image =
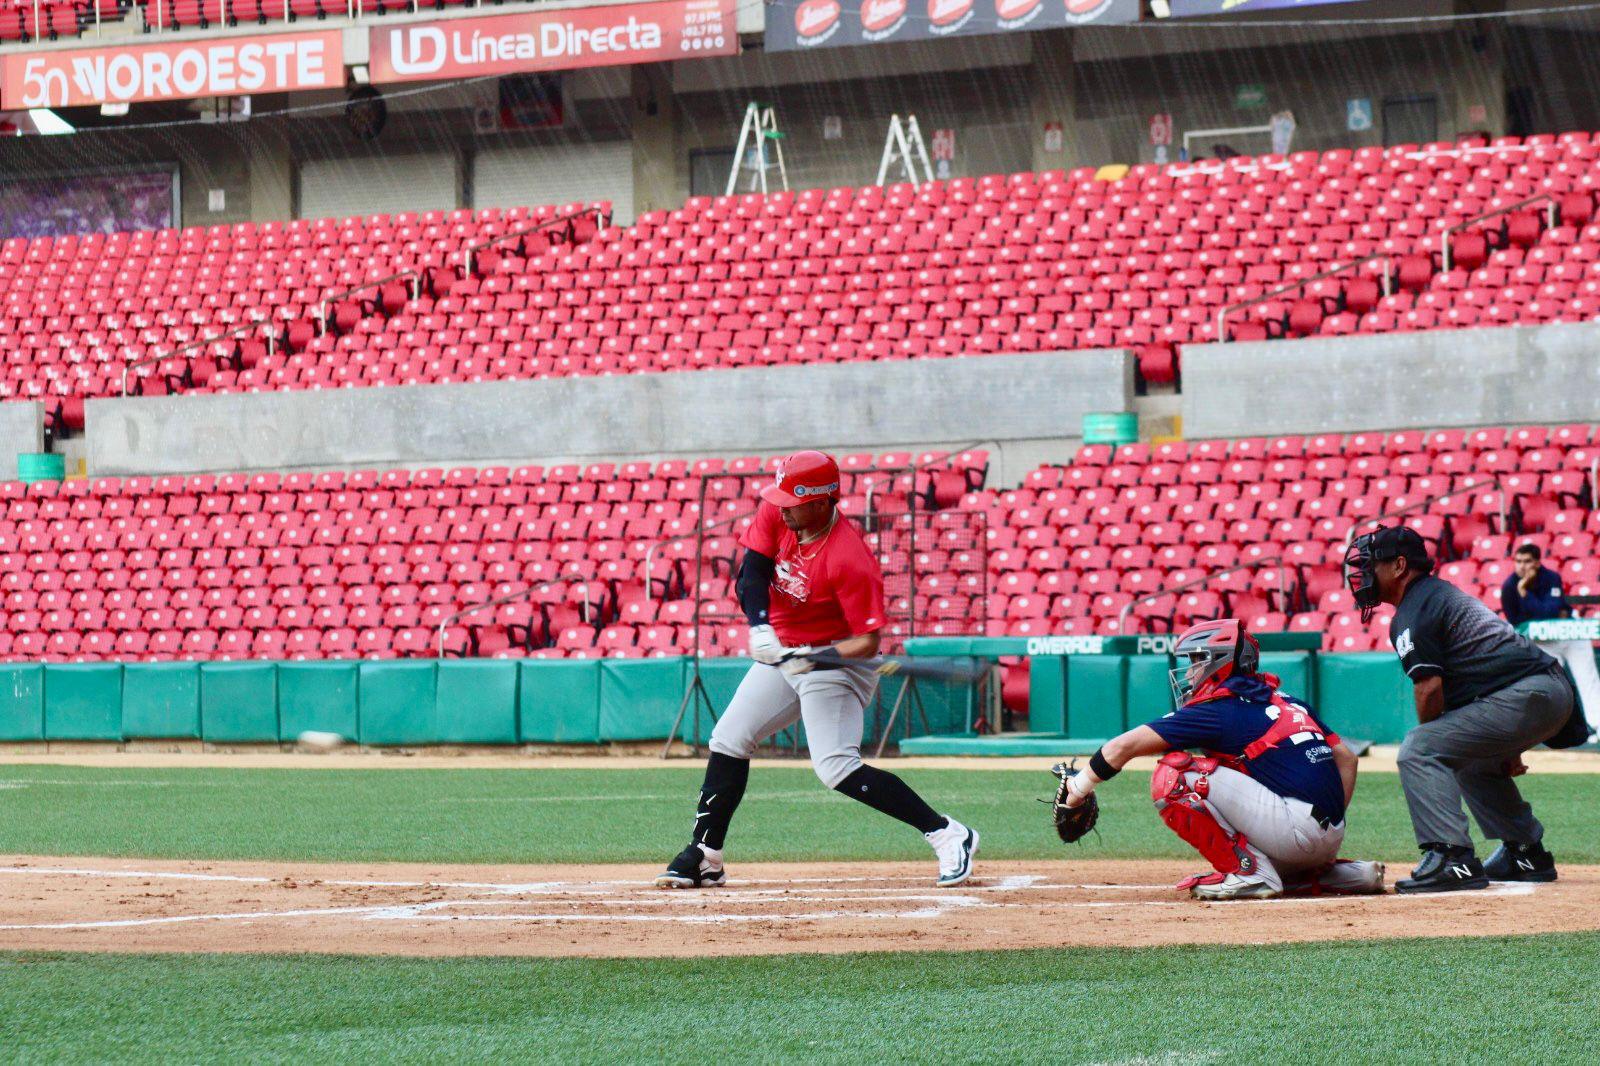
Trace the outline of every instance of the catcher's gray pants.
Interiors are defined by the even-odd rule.
[[[1516,682],[1410,730],[1398,754],[1398,768],[1418,844],[1437,843],[1470,848],[1469,824],[1461,806],[1463,797],[1487,838],[1528,844],[1540,842],[1544,830],[1504,768],[1506,762],[1558,732],[1573,710],[1574,693],[1558,669]]]
[[[1224,832],[1244,834],[1258,861],[1257,875],[1278,890],[1284,889],[1285,874],[1292,880],[1304,880],[1308,873],[1333,865],[1345,834],[1345,822],[1325,827],[1313,816],[1311,805],[1301,800],[1279,795],[1245,774],[1221,766],[1209,775],[1204,803]],[[1195,789],[1199,773],[1185,772],[1184,782]]]
[[[798,721],[803,721],[812,764],[823,784],[832,789],[862,764],[860,753],[865,707],[875,691],[878,675],[869,667],[850,667],[788,675],[777,667],[757,663],[750,668],[711,734],[709,749],[735,758],[752,759],[760,742]]]

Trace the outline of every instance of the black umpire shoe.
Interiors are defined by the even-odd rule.
[[[1419,865],[1414,870],[1411,878],[1398,881],[1395,887],[1397,893],[1408,894],[1470,890],[1486,888],[1490,882],[1482,865],[1470,849],[1433,846],[1426,850]]]
[[[1535,882],[1552,882],[1557,880],[1557,872],[1552,854],[1539,843],[1527,844],[1504,842],[1484,864],[1484,872],[1492,881]]]

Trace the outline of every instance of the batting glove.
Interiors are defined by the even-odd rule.
[[[771,625],[757,625],[749,629],[749,653],[751,658],[757,662],[769,665],[778,665],[782,659],[785,650]]]
[[[811,658],[807,657],[817,649],[811,646],[784,649],[784,657],[779,667],[786,675],[795,676],[812,671],[816,664]]]

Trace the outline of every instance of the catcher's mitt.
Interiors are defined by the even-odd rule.
[[[1092,793],[1080,804],[1074,807],[1067,806],[1069,780],[1079,772],[1074,765],[1059,763],[1052,767],[1052,771],[1059,779],[1054,799],[1052,803],[1055,829],[1064,843],[1077,842],[1095,828],[1098,818],[1098,804],[1096,796]]]

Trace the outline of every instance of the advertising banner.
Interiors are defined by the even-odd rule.
[[[370,31],[370,79],[378,84],[585,68],[738,54],[734,0],[661,0],[657,2],[544,11],[373,27]]]
[[[1076,26],[1130,23],[1139,20],[1140,0],[769,0],[766,13],[765,48],[769,51],[792,51],[805,49],[1030,31]]]
[[[1170,17],[1177,18],[1212,15],[1236,14],[1260,11],[1306,8],[1356,2],[1360,0],[1170,0]]]
[[[73,107],[110,103],[219,97],[261,93],[341,88],[345,81],[340,31],[215,38],[209,40],[57,51],[8,53],[0,57],[0,107],[8,109]]]

